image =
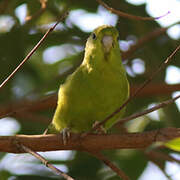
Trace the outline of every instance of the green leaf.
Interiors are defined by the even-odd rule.
[[[172,140],[171,140],[164,144],[165,146],[175,151],[180,151],[180,137],[179,137],[177,138],[176,138]]]

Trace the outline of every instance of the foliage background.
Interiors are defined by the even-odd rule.
[[[34,110],[20,111],[15,113],[14,108],[21,107],[27,107],[31,101],[35,102],[42,98],[46,98],[57,92],[60,84],[63,83],[66,78],[81,62],[84,54],[83,49],[89,32],[84,31],[75,23],[76,19],[66,17],[65,23],[61,23],[56,30],[52,32],[36,52],[6,86],[0,89],[0,105],[1,129],[3,133],[3,124],[7,124],[4,134],[7,134],[10,125],[14,124],[14,131],[10,133],[27,134],[42,134],[53,116],[55,105],[56,104],[52,103],[44,108],[39,108],[35,106]],[[46,8],[42,11],[40,2],[35,0],[29,1],[25,0],[11,1],[1,0],[0,6],[0,83],[6,78],[22,60],[36,43],[37,43],[47,30],[67,8],[72,12],[76,10],[83,10],[90,13],[96,13],[99,8],[105,11],[96,1],[72,0],[61,0],[47,1]],[[162,33],[155,38],[150,40],[141,46],[130,56],[123,60],[128,73],[128,78],[132,87],[141,85],[155,70],[159,65],[177,46],[180,42],[180,39],[171,39],[166,33]],[[53,163],[64,170],[67,170],[68,174],[79,180],[98,180],[103,179],[114,180],[119,178],[101,162],[88,154],[80,152],[65,152],[58,154],[54,152],[54,156],[50,158]],[[6,179],[13,177],[16,179],[52,179],[57,177],[45,167],[29,155],[16,155],[0,153],[0,179]],[[128,123],[126,127],[130,132],[150,130],[169,126],[180,127],[180,116],[177,104],[173,104],[159,111],[157,121],[151,116],[144,116]],[[147,166],[149,159],[142,151],[134,150],[118,150],[114,151],[103,152],[134,180],[139,179],[143,172]],[[120,34],[121,42],[125,46],[130,47],[140,39],[160,27],[158,23],[154,21],[144,21],[130,20],[126,18],[117,17],[115,24]],[[150,105],[172,97],[172,93],[167,92],[162,88],[160,93],[152,93],[157,84],[160,88],[165,82],[166,70],[162,70],[148,87],[150,92],[149,94],[142,94],[134,99],[128,106],[126,115],[128,115],[146,108]],[[128,3],[124,0],[119,1],[115,0],[105,1],[110,6],[130,14],[141,16],[148,16],[145,9],[145,4],[137,6]],[[23,6],[27,7],[27,16],[33,18],[25,22],[19,18],[17,10]],[[175,57],[171,64],[177,67],[180,67],[180,52]],[[139,68],[143,66],[145,70],[139,73],[132,67]],[[160,161],[162,172],[165,168],[166,161]],[[56,62],[51,60],[57,54]],[[167,148],[165,153],[171,153]]]

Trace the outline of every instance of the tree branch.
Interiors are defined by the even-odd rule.
[[[31,112],[36,112],[44,110],[51,108],[55,108],[56,107],[57,99],[57,94],[53,94],[53,95],[32,101],[28,100],[21,100],[18,102],[11,102],[11,103],[6,105],[4,104],[0,106],[0,118],[3,118],[9,116],[17,117],[17,118],[22,116],[21,113],[26,113],[30,111]],[[164,83],[159,83],[161,84],[152,84],[147,87],[149,88],[144,88],[141,92],[141,93],[137,95],[138,97],[151,96],[156,96],[160,95],[171,94],[172,92],[179,91],[180,89],[180,84],[169,85]],[[139,85],[132,85],[131,90],[131,94],[132,94],[138,89],[141,84]]]
[[[45,39],[46,39],[50,32],[52,32],[58,24],[60,22],[68,15],[68,12],[66,12],[61,16],[60,20],[55,23],[53,27],[49,28],[47,32],[45,34],[40,40],[28,54],[22,61],[14,70],[0,85],[0,89],[1,88],[6,85],[6,84],[15,74],[24,64],[34,53],[39,47]]]
[[[155,142],[161,141],[165,142],[180,136],[180,128],[166,128],[162,129],[140,133],[135,133],[113,134],[90,134],[81,139],[80,134],[72,134],[68,140],[66,145],[64,145],[63,140],[61,134],[55,135],[56,134],[44,135],[27,135],[5,136],[0,136],[0,152],[23,153],[16,146],[16,141],[28,147],[34,151],[44,151],[65,150],[69,150],[92,151],[97,151],[115,149],[125,149],[123,148],[130,149],[142,149],[146,148]]]
[[[168,180],[173,180],[166,172],[164,168],[164,163],[160,161],[158,160],[160,159],[155,159],[151,157],[149,157],[150,161],[154,163],[158,168],[159,166],[159,168],[166,177]]]
[[[31,20],[34,19],[36,19],[44,13],[47,7],[47,0],[40,0],[41,8],[39,9],[40,10],[35,13],[35,14],[27,16],[26,17],[26,23]]]
[[[121,106],[112,113],[105,118],[105,119],[98,123],[89,131],[90,133],[94,131],[100,127],[100,126],[104,125],[107,121],[113,117],[118,113],[138,94],[147,86],[158,73],[171,61],[172,61],[172,57],[180,50],[180,45],[176,47],[176,48],[159,66],[149,78],[145,80],[143,84],[132,94],[131,95]]]
[[[61,178],[61,176],[65,178],[67,180],[74,180],[74,179],[62,171],[57,168],[51,164],[43,157],[38,153],[25,146],[24,145],[17,142],[16,144],[17,148],[23,151],[24,152],[30,153],[32,155],[38,159],[49,168],[54,172],[60,176]]]
[[[0,108],[0,118],[4,118],[3,117],[15,115],[15,116],[22,112],[31,111],[37,111],[44,110],[50,108],[54,108],[56,107],[57,99],[57,94],[55,94],[44,98],[33,101],[27,100],[22,100],[19,102],[10,103],[10,104],[6,106],[4,105],[3,104]]]
[[[122,59],[125,60],[132,57],[133,54],[141,47],[146,43],[154,39],[162,34],[164,34],[168,29],[169,28],[175,25],[180,23],[180,21],[177,22],[172,24],[164,28],[160,28],[153,30],[155,31],[150,32],[143,36],[139,39],[138,39],[137,43],[131,46],[130,49],[125,52],[121,52],[122,56]]]
[[[106,9],[112,13],[113,13],[121,17],[122,17],[134,20],[148,20],[153,21],[151,20],[159,19],[169,14],[170,13],[169,11],[164,15],[158,17],[152,18],[154,17],[145,17],[137,16],[126,13],[123,12],[115,9],[111,7],[110,7],[101,0],[98,0],[96,1]]]
[[[173,103],[173,102],[179,98],[180,98],[180,94],[175,97],[166,101],[164,101],[160,103],[159,104],[154,106],[151,108],[144,110],[145,111],[135,113],[127,117],[118,119],[116,123],[114,124],[117,125],[121,125],[129,121],[130,120],[134,119],[138,117],[140,117],[156,110],[164,107],[168,105]]]
[[[152,158],[153,159],[160,159],[166,161],[172,162],[176,162],[176,163],[180,164],[180,160],[177,159],[173,157],[168,154],[163,153],[163,152],[154,151],[150,151],[148,152],[144,152],[145,154],[146,155]]]
[[[180,84],[172,84],[158,83],[159,84],[155,83],[154,84],[150,83],[152,84],[148,85],[148,88],[144,88],[141,92],[141,93],[136,96],[141,97],[146,97],[144,96],[148,97],[151,96],[155,97],[153,96],[163,95],[167,95],[172,93],[176,91],[180,91]],[[133,94],[141,85],[142,84],[138,85],[134,84],[136,85],[132,85],[131,90],[131,94]]]
[[[122,180],[130,180],[128,176],[120,169],[106,157],[101,153],[96,151],[92,151],[94,152],[88,152],[92,155],[95,156],[95,157],[103,162],[115,172],[116,172],[118,176],[122,178]]]

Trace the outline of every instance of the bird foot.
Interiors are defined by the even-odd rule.
[[[63,144],[66,145],[68,140],[70,137],[70,129],[69,128],[65,128],[61,131],[63,142]]]
[[[106,134],[106,129],[102,126],[101,125],[98,129],[97,128],[95,132],[98,134]],[[97,121],[95,121],[92,127],[94,127],[92,128],[96,127],[99,122]]]

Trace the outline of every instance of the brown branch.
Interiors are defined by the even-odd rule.
[[[64,20],[64,19],[68,14],[68,12],[66,12],[61,16],[60,20],[55,23],[53,27],[49,28],[47,32],[45,34],[35,46],[28,54],[23,60],[15,69],[1,84],[0,87],[1,88],[6,85],[6,84],[15,74],[23,65],[34,53],[39,47],[45,39],[46,39],[50,32],[52,32],[58,24],[60,22]]]
[[[45,110],[50,108],[54,108],[56,107],[57,99],[57,94],[53,94],[53,95],[36,100],[33,101],[29,100],[22,100],[18,102],[11,102],[11,103],[6,105],[4,104],[0,106],[0,118],[6,117],[9,116],[17,117],[21,116],[20,114],[24,112],[35,112]],[[160,95],[171,94],[172,92],[180,90],[180,84],[169,85],[164,83],[161,83],[157,84],[152,84],[147,87],[149,88],[144,88],[138,96],[138,97],[151,96],[156,96]],[[133,85],[131,88],[131,94],[132,94],[137,90],[140,85]]]
[[[38,159],[45,165],[49,168],[54,172],[57,174],[61,177],[61,176],[65,178],[67,180],[74,180],[74,179],[62,171],[57,168],[51,164],[42,156],[38,153],[25,146],[24,145],[17,142],[15,145],[16,145],[18,149],[22,150],[22,152],[24,152],[29,153]]]
[[[154,96],[152,97],[159,95],[171,94],[171,93],[176,91],[180,91],[180,84],[173,84],[171,85],[163,83],[157,83],[159,84],[155,83],[154,84],[150,83],[152,84],[148,85],[148,88],[144,88],[141,92],[142,93],[138,94],[138,97],[142,97],[146,96],[150,97],[148,96]],[[142,85],[133,85],[131,88],[131,94],[132,94]]]
[[[168,180],[172,180],[172,178],[168,175],[164,169],[164,163],[160,161],[158,160],[160,159],[155,159],[151,157],[149,157],[150,161],[154,163],[158,168],[159,166],[159,168],[162,172],[167,178]]]
[[[49,96],[42,99],[39,99],[35,101],[25,100],[20,101],[19,103],[17,102],[11,103],[10,105],[4,106],[4,105],[0,107],[0,118],[7,117],[5,116],[10,116],[18,114],[24,111],[38,111],[54,107],[55,108],[57,101],[57,94],[55,94],[50,96]]]
[[[137,16],[126,13],[123,12],[115,9],[111,7],[110,7],[101,0],[98,0],[96,1],[106,9],[112,13],[117,14],[119,16],[130,19],[135,20],[150,20],[150,21],[154,20],[159,19],[169,14],[170,13],[169,11],[164,15],[157,17],[152,18],[154,17],[145,17]]]
[[[154,159],[161,159],[165,161],[174,162],[178,163],[179,164],[180,164],[180,160],[177,159],[173,157],[168,154],[162,153],[164,152],[152,151],[147,151],[149,152],[144,152],[145,154]]]
[[[152,143],[161,141],[165,142],[180,136],[180,128],[165,128],[163,129],[140,133],[135,133],[113,134],[90,134],[83,138],[80,138],[80,134],[72,134],[68,140],[66,145],[64,145],[62,136],[61,134],[55,135],[56,134],[44,135],[27,135],[5,136],[0,136],[0,152],[22,153],[14,144],[14,142],[18,142],[26,146],[35,151],[44,151],[65,150],[69,150],[92,151],[97,151],[115,149],[142,149],[146,148],[152,144]]]
[[[130,120],[134,119],[138,117],[140,117],[154,111],[164,107],[168,105],[173,103],[173,102],[179,98],[180,98],[180,93],[179,95],[173,98],[162,102],[157,105],[153,106],[153,107],[143,111],[142,112],[138,112],[131,115],[125,118],[117,120],[118,121],[114,124],[117,125],[121,125],[129,121]]]
[[[116,172],[118,176],[122,178],[124,180],[130,180],[128,176],[120,169],[114,164],[106,157],[101,153],[96,151],[92,151],[94,152],[88,152],[92,155],[95,156],[95,157],[103,162],[115,172]]]
[[[27,16],[25,20],[27,21],[25,22],[31,21],[29,20],[35,19],[40,16],[41,16],[43,12],[44,12],[47,7],[47,0],[40,0],[41,6],[40,10],[35,13],[34,15],[28,16]]]
[[[176,160],[174,159],[170,156],[167,154],[165,154],[161,152],[153,151],[149,151],[151,152],[145,152],[145,154],[148,158],[149,160],[153,162],[156,166],[160,168],[160,169],[164,174],[167,178],[167,179],[172,180],[171,176],[167,174],[164,168],[164,161],[169,161],[173,162]]]
[[[104,119],[103,121],[99,122],[96,126],[92,128],[89,132],[92,132],[97,129],[104,124],[111,118],[122,110],[134,97],[136,97],[137,94],[148,85],[157,74],[171,61],[173,56],[179,51],[180,47],[180,45],[170,54],[171,55],[167,57],[165,61],[163,61],[150,77],[132,94],[131,95],[122,105],[123,106],[121,106],[111,114]]]
[[[122,52],[122,59],[124,60],[132,57],[133,53],[135,53],[137,50],[138,49],[144,45],[146,43],[161,35],[162,34],[164,34],[168,29],[169,28],[175,25],[180,23],[180,22],[175,22],[177,23],[174,23],[164,28],[159,28],[151,32],[150,32],[144,36],[139,39],[136,44],[132,45],[128,51],[124,52]]]
[[[18,118],[18,120],[22,120],[29,121],[34,122],[32,121],[36,122],[40,122],[43,123],[47,125],[52,119],[47,117],[47,116],[39,114],[33,112],[25,111],[21,111],[16,113],[15,113],[13,117],[17,118],[16,119]]]
[[[137,49],[141,47],[146,43],[162,34],[166,32],[167,30],[167,28],[160,28],[156,30],[153,30],[155,31],[149,33],[143,37],[139,39],[137,43],[131,46],[129,50],[125,52],[122,52],[122,59],[125,60],[132,57],[133,53],[134,53],[138,50]]]

